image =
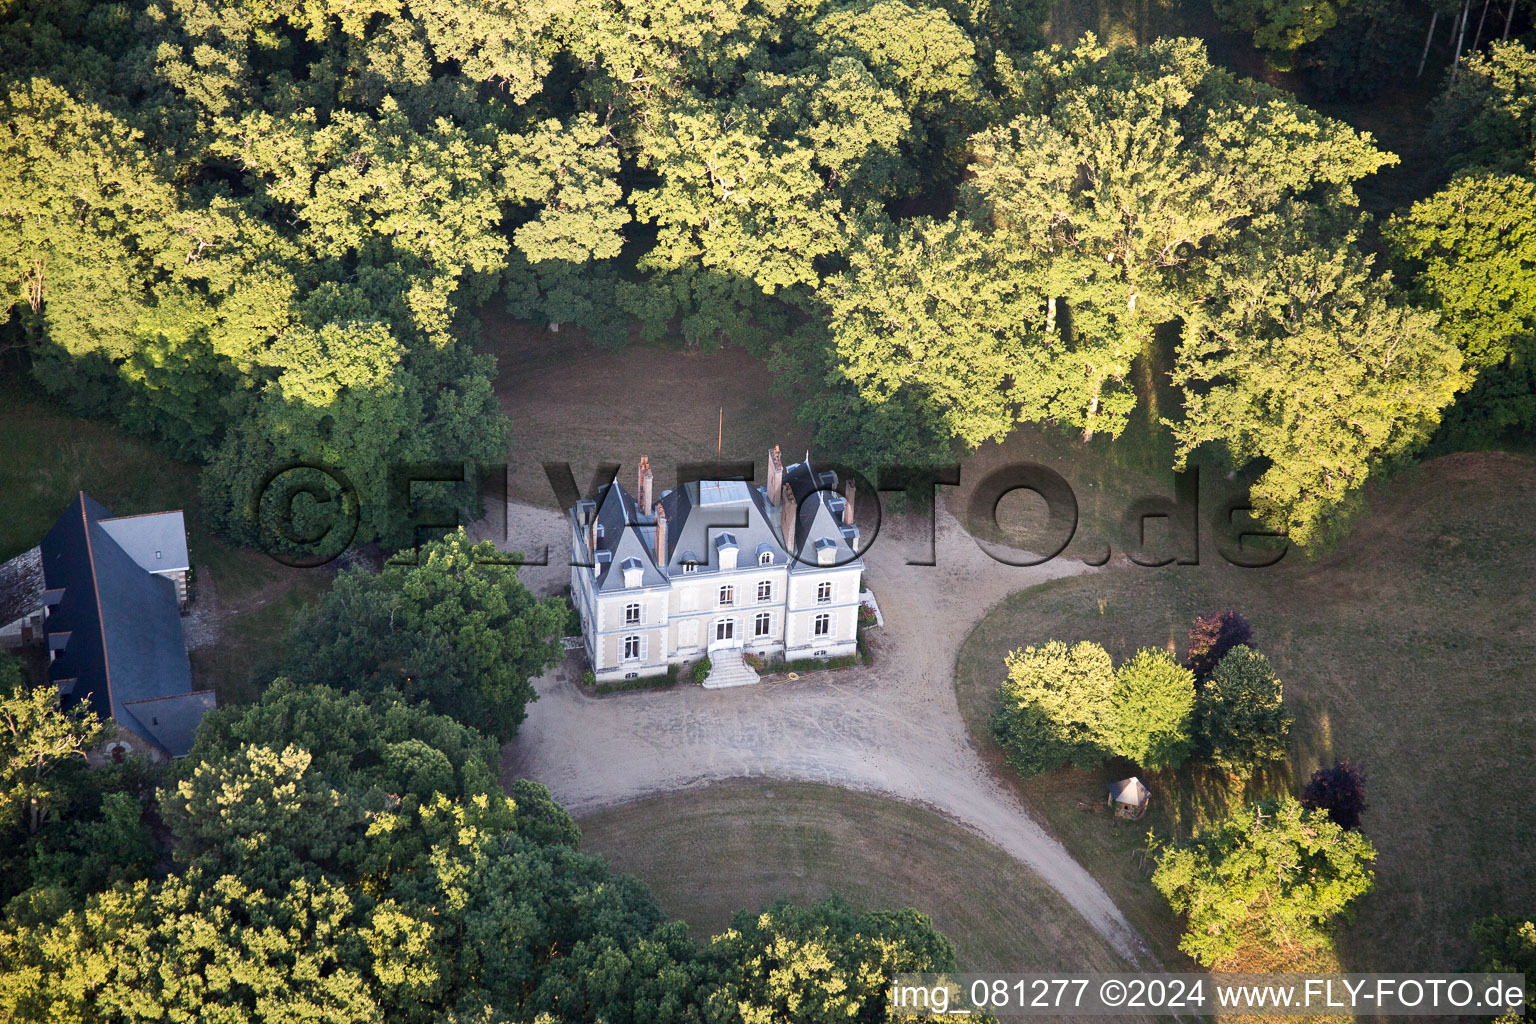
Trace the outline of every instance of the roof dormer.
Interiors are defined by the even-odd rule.
[[[719,535],[716,539],[715,544],[721,570],[733,570],[737,568],[739,549],[735,534],[727,532]]]
[[[621,567],[623,571],[625,588],[641,587],[644,573],[643,564],[639,558],[630,557],[623,560]]]

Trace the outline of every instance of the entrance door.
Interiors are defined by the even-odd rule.
[[[736,620],[731,617],[723,617],[715,621],[710,644],[710,649],[719,649],[739,647],[742,645],[742,639],[737,635]]]

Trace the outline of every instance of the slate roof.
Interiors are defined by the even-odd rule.
[[[35,547],[0,565],[0,626],[7,625],[34,612],[42,606],[45,586],[40,547]]]
[[[838,549],[834,561],[839,566],[858,562],[854,547],[857,532],[842,527],[840,517],[845,500],[831,491],[837,484],[835,473],[816,473],[807,460],[785,468],[784,477],[798,498],[795,549],[801,552],[800,560],[787,557],[780,533],[781,509],[762,488],[742,481],[697,480],[663,493],[656,502],[667,518],[666,552],[654,551],[656,515],[641,515],[636,499],[615,480],[600,491],[596,502],[581,502],[568,512],[579,535],[586,510],[595,508],[600,531],[595,585],[598,592],[624,589],[623,563],[636,558],[643,568],[641,587],[665,586],[691,560],[701,575],[720,571],[719,551],[726,542],[737,545],[739,568],[755,567],[762,552],[772,552],[774,565],[788,565],[790,572],[818,571],[828,567],[815,564],[818,545],[833,544]]]
[[[82,491],[49,531],[40,548],[47,587],[63,591],[46,624],[50,636],[68,633],[67,644],[50,666],[50,676],[60,687],[62,705],[67,708],[85,704],[103,718],[109,717],[160,746],[172,758],[187,754],[198,721],[215,704],[212,691],[193,691],[174,582],[145,570],[119,543],[104,521],[114,520],[110,512]]]
[[[150,572],[187,570],[190,566],[183,513],[179,510],[103,519],[99,523],[125,552],[141,567]]]
[[[835,492],[838,482],[836,475],[829,471],[816,473],[807,456],[806,460],[784,467],[784,478],[798,500],[796,549],[800,557],[789,566],[792,573],[818,570],[816,550],[819,542],[830,541],[836,546],[835,565],[849,564],[855,554],[856,532],[846,531],[841,524],[841,514],[847,500]]]

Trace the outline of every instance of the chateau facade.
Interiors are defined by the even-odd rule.
[[[593,500],[582,501],[568,511],[571,547],[571,593],[582,622],[585,651],[599,682],[662,674],[670,664],[691,662],[707,655],[715,665],[734,669],[747,651],[769,658],[830,658],[855,652],[863,566],[854,521],[852,480],[840,494],[835,473],[817,473],[807,460],[785,467],[777,447],[770,453],[767,485],[728,480],[695,481],[653,497],[653,476],[647,457],[640,460],[633,495],[614,480]],[[752,681],[738,674],[732,681]]]

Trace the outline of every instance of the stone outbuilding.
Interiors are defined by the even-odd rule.
[[[1148,787],[1136,776],[1108,785],[1108,803],[1118,817],[1139,819],[1145,812],[1150,800],[1151,793]]]
[[[185,533],[181,511],[118,518],[82,491],[46,534],[40,546],[45,588],[43,595],[50,678],[58,689],[62,708],[86,707],[117,725],[117,738],[107,744],[106,754],[142,753],[157,761],[186,755],[201,717],[217,705],[212,690],[194,691],[180,614],[188,563]]]

